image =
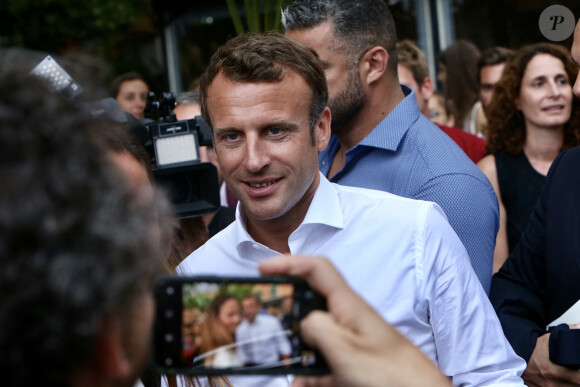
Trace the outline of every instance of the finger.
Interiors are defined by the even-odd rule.
[[[559,381],[558,385],[573,385],[577,386],[580,385],[580,372],[576,370],[573,370],[563,366],[558,365],[554,365],[552,370],[556,376]]]
[[[569,328],[572,329],[580,329],[580,323],[576,323],[576,324],[569,325]]]
[[[328,309],[340,324],[360,332],[365,330],[365,324],[375,318],[382,322],[382,318],[360,297],[352,290],[330,261],[322,257],[283,256],[274,258],[263,263],[258,267],[263,275],[288,275],[306,280],[311,287],[327,298]],[[377,315],[368,320],[359,316]]]
[[[301,336],[304,341],[311,346],[318,349],[323,355],[330,368],[334,370],[340,370],[350,361],[351,357],[343,354],[353,354],[353,350],[357,343],[357,335],[351,330],[337,323],[329,313],[321,311],[313,311],[301,321]]]
[[[327,297],[336,291],[343,291],[348,286],[336,269],[326,258],[320,257],[284,256],[270,259],[260,264],[259,269],[263,275],[288,275],[306,280],[310,285],[313,288],[323,295]]]
[[[336,384],[333,377],[330,375],[325,376],[315,377],[296,377],[292,383],[292,387],[334,387]]]

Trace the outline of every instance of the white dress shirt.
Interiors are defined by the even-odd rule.
[[[215,354],[211,360],[208,367],[213,368],[232,368],[241,367],[243,364],[238,354],[235,350],[226,349],[222,348],[218,348]]]
[[[380,313],[383,317],[423,351],[456,386],[523,385],[520,376],[527,365],[514,352],[505,337],[496,315],[472,268],[465,248],[449,224],[442,210],[435,203],[404,198],[384,192],[331,184],[321,173],[320,185],[302,223],[290,236],[288,242],[292,254],[325,256],[331,260],[353,289]],[[257,276],[259,263],[279,253],[253,240],[245,228],[243,207],[238,203],[236,221],[187,257],[177,268],[178,274],[189,275]]]
[[[291,348],[290,343],[279,321],[271,315],[257,314],[252,324],[246,319],[241,322],[236,331],[237,351],[243,363],[264,364],[274,364],[280,362],[280,355],[291,355]]]

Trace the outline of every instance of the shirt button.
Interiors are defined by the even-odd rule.
[[[254,243],[253,246],[253,248],[259,250],[260,248],[260,246],[258,244]]]

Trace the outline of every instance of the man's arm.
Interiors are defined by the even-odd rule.
[[[535,208],[527,227],[514,250],[497,274],[493,276],[490,298],[502,325],[503,331],[518,355],[528,361],[534,349],[537,338],[545,333],[547,322],[545,317],[543,296],[545,292],[545,253],[544,249],[545,235],[545,199],[543,195]]]
[[[423,248],[417,261],[418,299],[427,303],[429,320],[434,338],[438,364],[442,372],[451,377],[454,385],[469,386],[507,386],[524,385],[520,376],[525,368],[525,362],[516,355],[503,334],[501,326],[490,302],[471,267],[465,248],[436,205],[431,205],[425,216],[424,229],[419,243]]]
[[[276,347],[281,360],[286,360],[291,358],[291,354],[292,350],[290,342],[287,335],[284,330],[279,320],[274,317],[271,319],[272,329],[272,333],[274,341],[274,344]],[[286,366],[290,366],[289,362]]]
[[[556,157],[548,174],[542,194],[535,207],[527,227],[514,250],[502,268],[493,278],[490,298],[501,322],[506,336],[516,352],[528,362],[523,378],[529,386],[565,385],[571,382],[580,383],[580,373],[552,363],[549,359],[549,340],[550,334],[546,332],[546,326],[549,322],[545,312],[547,308],[545,301],[547,296],[546,279],[546,231],[547,207],[553,181],[562,177],[567,180],[566,175],[555,175],[565,152]]]
[[[245,323],[243,321],[238,327],[236,331],[236,350],[240,359],[243,364],[246,364],[250,362],[248,351],[248,344],[242,344],[247,339],[248,335],[246,329],[243,324]]]
[[[311,312],[301,323],[301,330],[304,341],[322,352],[332,371],[332,375],[318,378],[296,378],[294,386],[321,386],[336,385],[344,387],[366,386],[371,387],[408,386],[450,386],[449,382],[426,356],[380,316],[350,288],[332,264],[324,258],[312,257],[287,256],[273,259],[260,264],[260,270],[263,275],[288,275],[304,279],[316,290],[327,298],[328,312],[318,311]]]
[[[490,289],[493,266],[493,261],[496,238],[499,226],[499,211],[497,198],[491,185],[471,175],[452,174],[437,177],[424,185],[413,198],[435,202],[443,209],[449,222],[467,251],[473,268],[487,295]],[[484,175],[477,168],[477,172],[481,174],[481,179],[486,179]]]

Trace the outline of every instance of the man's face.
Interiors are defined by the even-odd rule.
[[[412,88],[415,93],[419,109],[423,114],[429,116],[429,111],[427,107],[427,103],[429,98],[426,99],[421,90],[420,85],[416,82],[410,69],[405,66],[398,64],[398,72],[399,82],[408,86]]]
[[[253,322],[258,313],[260,309],[260,306],[257,301],[253,298],[246,298],[242,300],[242,307],[244,318],[250,321],[251,322]]]
[[[243,83],[230,80],[219,73],[209,86],[206,100],[214,131],[214,142],[218,160],[228,187],[241,202],[246,215],[248,227],[260,221],[277,219],[279,225],[286,221],[294,225],[296,218],[300,223],[305,215],[319,183],[318,164],[318,152],[326,147],[330,130],[330,113],[325,108],[314,129],[315,146],[310,133],[310,112],[312,92],[306,81],[294,71],[286,70],[282,82],[265,82]]]
[[[196,103],[190,103],[186,104],[181,104],[175,107],[173,111],[176,115],[177,120],[186,120],[195,118],[197,116],[201,116],[201,106]],[[218,176],[218,183],[220,187],[223,182],[223,178],[217,159],[215,151],[213,146],[200,146],[199,148],[200,158],[201,162],[210,162],[216,167]]]
[[[348,59],[332,45],[333,41],[332,23],[326,22],[312,28],[285,32],[287,36],[315,49],[321,61],[327,81],[329,93],[329,105],[332,115],[332,133],[339,133],[346,124],[359,113],[366,102],[365,92],[362,84],[358,67],[356,63],[349,63]]]
[[[571,57],[577,64],[580,63],[580,21],[575,28],[574,38],[571,50]],[[573,91],[576,96],[580,98],[580,71],[573,86]]]
[[[493,86],[500,80],[503,70],[505,63],[499,63],[501,64],[486,66],[482,67],[480,74],[480,91],[479,96],[484,108],[487,109],[492,99],[492,94]]]

